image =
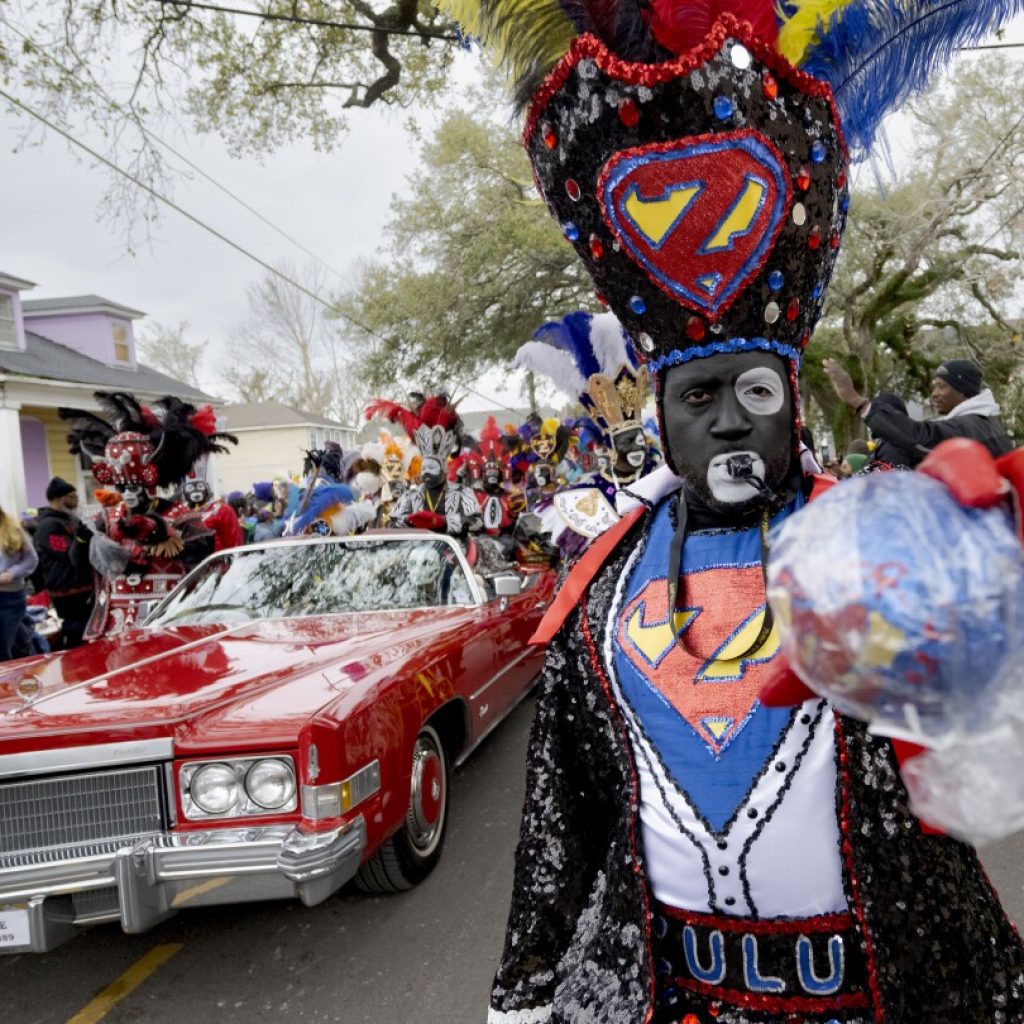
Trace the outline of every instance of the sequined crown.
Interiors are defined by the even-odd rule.
[[[579,36],[535,96],[523,136],[543,197],[593,278],[600,297],[610,306],[655,369],[717,351],[764,348],[798,360],[820,315],[845,221],[848,199],[846,150],[828,86],[789,66],[774,49],[754,38],[748,26],[725,14],[702,44],[682,57],[662,64],[632,64],[616,58],[595,36]]]

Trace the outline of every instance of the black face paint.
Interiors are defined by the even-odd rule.
[[[613,447],[615,455],[615,465],[616,471],[625,473],[630,472],[634,473],[642,467],[645,461],[647,444],[642,428],[637,428],[633,430],[626,430],[615,434],[612,438]]]
[[[673,366],[666,373],[660,399],[668,463],[685,481],[687,490],[713,513],[728,518],[740,516],[763,504],[766,496],[782,493],[790,469],[793,450],[793,408],[787,363],[772,353],[748,352],[717,355]]]

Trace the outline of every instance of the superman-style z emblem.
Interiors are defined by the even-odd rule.
[[[686,575],[686,607],[675,612],[675,631],[670,627],[667,611],[667,587],[664,578],[652,580],[624,608],[618,620],[617,639],[620,648],[654,693],[673,707],[713,755],[718,756],[729,746],[749,719],[766,678],[766,668],[779,649],[779,633],[774,625],[759,649],[750,651],[764,624],[765,611],[762,569],[759,565],[737,569],[696,571]],[[673,632],[681,633],[681,642],[677,641]]]
[[[607,162],[597,186],[604,216],[625,250],[642,266],[653,281],[675,299],[712,317],[728,307],[758,272],[784,224],[791,194],[788,174],[774,144],[759,132],[746,130],[642,146],[619,152]]]

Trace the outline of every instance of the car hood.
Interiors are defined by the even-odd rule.
[[[429,641],[431,637],[457,627],[466,609],[439,610],[340,615],[260,621],[227,627],[205,625],[134,631],[56,655],[11,663],[0,675],[0,751],[53,744],[37,742],[57,734],[69,734],[69,742],[97,742],[96,733],[113,738],[172,735],[187,746],[207,718],[223,723],[226,715],[244,718],[257,736],[296,736],[295,723],[309,717],[346,687],[352,686]]]

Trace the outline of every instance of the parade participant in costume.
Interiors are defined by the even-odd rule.
[[[633,346],[613,313],[596,316],[581,311],[541,327],[516,355],[515,365],[548,378],[564,394],[583,405],[600,436],[602,449],[608,454],[594,473],[580,477],[553,496],[547,520],[553,539],[564,555],[572,555],[616,520],[614,504],[617,491],[654,468],[642,420],[649,384],[647,367],[641,367]]]
[[[530,746],[527,791],[506,946],[491,998],[491,1023],[746,1024],[781,1021],[902,1024],[1024,1021],[1024,952],[970,848],[924,831],[908,809],[893,745],[814,698],[791,708],[766,708],[757,697],[778,653],[778,632],[766,602],[764,578],[770,528],[798,512],[814,486],[800,471],[797,370],[824,301],[848,207],[847,143],[863,154],[881,115],[904,99],[961,42],[984,35],[1013,4],[867,1],[769,3],[654,1],[649,5],[459,0],[450,9],[465,31],[500,44],[530,105],[523,137],[541,193],[609,304],[648,360],[655,379],[665,465],[619,496],[622,519],[592,543],[567,576],[535,639],[550,642]],[[830,84],[845,116],[845,141]]]
[[[481,486],[477,493],[485,530],[489,536],[496,538],[510,536],[518,514],[516,509],[517,501],[510,498],[507,488],[509,452],[504,435],[498,426],[496,418],[490,415],[480,433],[479,446],[481,460],[480,479]]]
[[[559,468],[568,450],[572,435],[568,427],[554,418],[542,419],[534,414],[518,430],[530,448],[528,458],[529,467],[526,478],[525,490],[528,507],[532,510],[542,502],[548,503],[561,485],[559,478]]]
[[[224,442],[236,443],[235,437],[217,431],[215,411],[209,405],[199,409],[170,395],[147,408],[129,394],[96,392],[95,397],[108,419],[83,410],[59,409],[60,416],[72,424],[68,437],[72,454],[84,454],[92,461],[92,472],[97,483],[115,487],[122,499],[118,505],[104,508],[100,516],[101,533],[92,538],[89,558],[98,574],[98,590],[93,614],[85,633],[85,640],[118,633],[135,624],[140,603],[162,598],[191,568],[214,550],[215,534],[194,521],[188,507],[181,500],[159,498],[157,488],[177,489],[197,461],[204,455],[228,452]]]
[[[447,461],[458,443],[460,420],[457,412],[444,394],[425,398],[417,412],[393,402],[382,400],[373,401],[366,410],[367,420],[380,416],[401,424],[418,450],[422,459],[419,482],[405,490],[392,508],[388,525],[397,528],[422,528],[444,533],[463,540],[483,527],[475,493],[468,487],[449,483],[446,478]]]
[[[383,526],[387,525],[394,504],[410,484],[419,476],[421,465],[421,458],[415,446],[407,443],[404,447],[400,440],[383,430],[380,433],[380,443],[383,449],[383,456],[381,460],[381,484],[378,500],[378,525]]]
[[[376,519],[376,510],[372,503],[362,500],[362,496],[357,489],[347,484],[324,484],[315,488],[310,500],[296,515],[289,524],[289,535],[347,536],[361,532]]]
[[[220,551],[229,548],[240,546],[244,543],[244,536],[236,511],[223,499],[213,499],[209,485],[205,480],[189,478],[181,488],[181,499],[188,508],[193,517],[197,519],[203,527],[213,532],[215,539],[215,550]]]

